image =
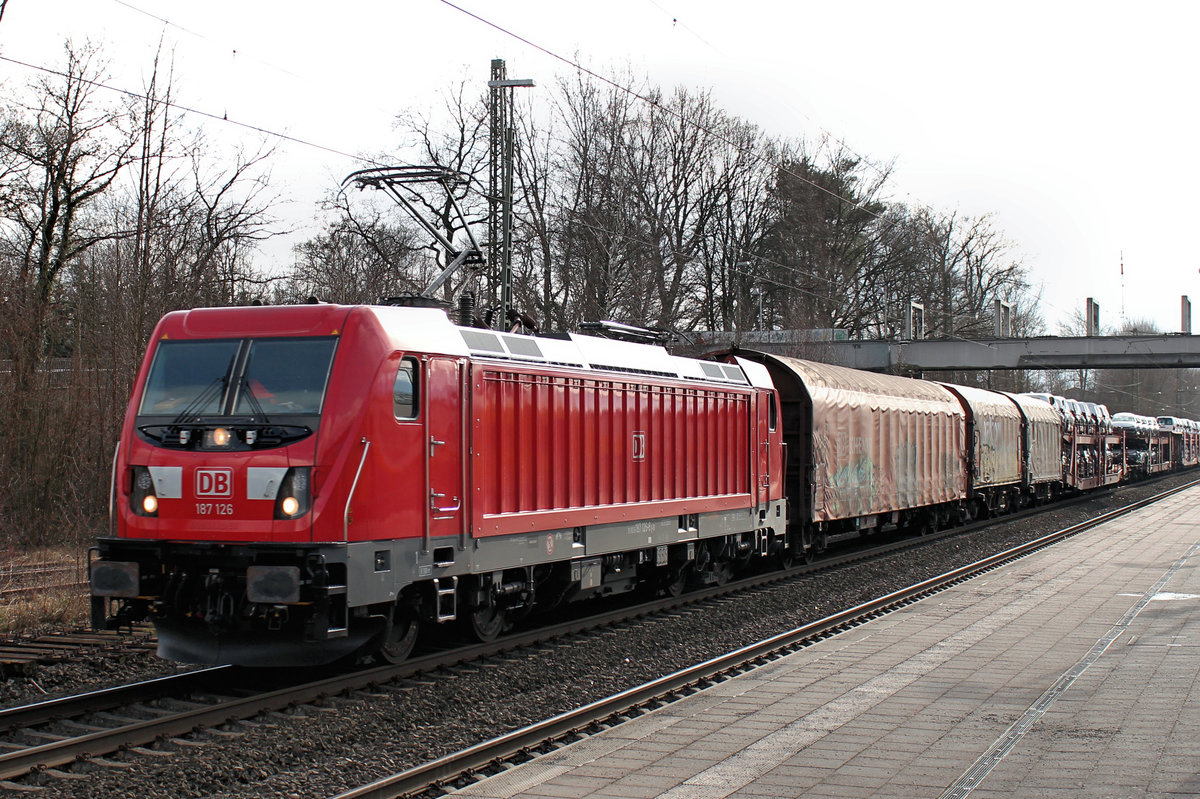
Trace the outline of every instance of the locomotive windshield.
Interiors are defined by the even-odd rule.
[[[336,345],[336,337],[308,338],[266,338],[262,339],[163,341],[159,343],[147,380],[139,411],[141,415],[170,416],[182,421],[217,416],[319,415]]]

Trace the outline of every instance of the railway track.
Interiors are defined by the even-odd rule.
[[[31,787],[12,779],[127,750],[147,754],[162,754],[161,743],[205,732],[300,704],[317,702],[344,689],[337,678],[269,690],[255,689],[245,671],[229,666],[220,666],[0,711],[0,787],[17,790]],[[228,736],[240,734],[226,729],[215,734]],[[346,685],[358,684],[350,676]]]
[[[490,642],[431,654],[398,666],[386,666],[327,677],[271,690],[230,692],[229,685],[243,685],[249,670],[218,667],[0,711],[0,788],[29,788],[28,784],[13,781],[31,774],[59,774],[59,769],[84,760],[105,764],[104,756],[127,750],[141,754],[164,752],[157,742],[170,742],[197,732],[227,736],[238,734],[229,727],[255,718],[313,704],[320,705],[341,697],[353,697],[356,692],[407,691],[406,679],[455,679],[465,665],[618,624],[639,617],[684,608],[821,568],[831,568],[832,559],[816,565],[735,581],[726,585],[563,622]]]
[[[24,593],[51,588],[69,588],[87,586],[87,568],[79,563],[48,562],[39,564],[21,565],[7,565],[0,567],[0,598],[19,596]]]
[[[24,586],[0,588],[0,601],[7,602],[28,598],[37,594],[52,591],[77,591],[82,594],[88,586],[88,582],[84,580],[80,581],[54,583],[32,586]]]
[[[418,685],[456,679],[471,672],[470,663],[513,657],[518,651],[558,642],[570,646],[573,637],[645,617],[668,613],[786,580],[971,531],[977,524],[919,538],[896,541],[781,572],[760,575],[719,586],[556,624],[484,644],[429,654],[399,666],[385,666],[291,684],[250,687],[244,670],[209,670],[0,712],[0,781],[0,787],[29,788],[77,762],[109,763],[106,758],[116,752],[131,752],[136,756],[168,756],[174,742],[211,736],[222,739],[241,735],[240,725],[301,708],[335,706],[344,698],[372,698],[415,690]],[[532,746],[551,746],[583,728],[668,701],[672,694],[697,690],[708,681],[806,645],[806,637],[828,635],[864,616],[881,613],[890,604],[909,602],[940,587],[930,580],[903,596],[894,595],[703,664],[584,708],[405,773],[394,785],[375,785],[347,796],[399,796],[457,779],[483,768],[500,768],[513,751]],[[997,564],[1113,517],[1109,514],[993,559]],[[1195,483],[1116,511],[1122,514]],[[943,582],[966,579],[969,571],[987,567],[978,564]]]
[[[26,677],[36,674],[38,667],[66,661],[86,655],[92,656],[121,651],[153,652],[158,647],[153,628],[144,624],[122,631],[98,631],[84,630],[0,639],[0,678]]]

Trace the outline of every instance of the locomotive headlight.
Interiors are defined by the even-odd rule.
[[[153,479],[148,468],[144,466],[130,466],[130,507],[136,515],[147,517],[157,517],[158,501]]]
[[[205,436],[205,445],[209,447],[223,448],[230,445],[232,437],[228,428],[218,427],[210,431],[206,431]]]
[[[311,467],[293,467],[288,469],[281,482],[277,495],[274,519],[294,519],[308,512],[311,504]]]

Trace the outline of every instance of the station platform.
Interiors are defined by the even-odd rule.
[[[455,792],[455,796],[497,799],[512,797],[670,797],[674,799],[722,799],[726,797],[1056,797],[1182,797],[1200,794],[1200,489],[1194,488],[660,709]]]

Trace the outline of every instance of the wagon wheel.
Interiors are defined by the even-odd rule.
[[[397,665],[405,661],[414,649],[420,630],[420,620],[415,607],[407,602],[398,602],[394,607],[379,653],[386,662]]]
[[[810,530],[802,530],[800,534],[795,536],[793,540],[795,545],[802,554],[802,559],[805,564],[809,564],[813,563],[816,557],[815,544]]]
[[[816,533],[813,545],[813,549],[817,555],[825,553],[828,547],[828,537],[826,531],[822,530]]]
[[[776,567],[781,570],[787,570],[793,567],[796,561],[795,552],[795,546],[790,546],[786,547],[781,547],[775,556]]]

